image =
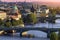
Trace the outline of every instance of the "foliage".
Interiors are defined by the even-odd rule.
[[[53,31],[50,35],[50,40],[58,40],[58,37],[56,33],[54,32]]]
[[[19,19],[19,24],[24,24],[22,19]]]
[[[3,22],[0,18],[0,26],[3,25]]]
[[[12,26],[16,26],[22,24],[23,24],[23,20],[22,19],[16,20],[13,19],[11,23],[12,23]]]
[[[60,29],[58,35],[58,40],[60,40]]]
[[[5,22],[5,25],[6,27],[10,27],[12,25],[11,22],[7,21],[9,22]]]
[[[18,21],[17,21],[13,19],[11,23],[12,23],[12,26],[17,26],[18,25]]]
[[[55,17],[57,12],[56,13],[56,9],[52,8],[54,9],[50,9],[50,13],[52,14],[52,17]]]
[[[27,17],[27,22],[30,23],[34,23],[32,24],[36,23],[37,19],[36,14],[32,13],[30,14],[28,14]]]

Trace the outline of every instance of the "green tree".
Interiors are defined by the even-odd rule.
[[[60,40],[60,29],[58,35],[58,40]]]
[[[33,24],[37,22],[37,19],[36,14],[32,13],[30,14],[28,14],[27,17],[27,22],[29,23],[33,23]]]
[[[7,21],[9,22],[5,22],[5,25],[6,27],[10,27],[12,25],[11,22]]]
[[[52,17],[55,17],[57,12],[56,13],[56,9],[52,8],[54,9],[50,9],[50,13],[52,14]]]
[[[0,18],[0,26],[3,25],[3,22]]]
[[[58,40],[58,35],[54,32],[50,34],[50,40]]]
[[[23,24],[23,20],[22,19],[16,20],[13,19],[11,23],[12,23],[12,26],[16,26],[22,24]]]
[[[24,24],[23,20],[21,19],[19,19],[18,23],[19,21],[19,24]]]
[[[17,26],[18,25],[18,21],[13,19],[11,23],[12,23],[12,26]]]
[[[53,11],[52,14],[53,17],[57,16],[56,15],[56,11]]]

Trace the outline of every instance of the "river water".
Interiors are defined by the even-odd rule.
[[[15,33],[14,35],[10,35],[6,36],[7,35],[3,36],[0,36],[0,40],[50,40],[47,38],[47,34],[41,31],[33,30],[29,30],[31,31],[27,31],[27,34],[31,34],[36,35],[34,36],[38,38],[21,38],[19,35],[19,33]],[[25,25],[25,27],[39,27],[52,28],[60,28],[60,19],[57,19],[55,24],[49,23],[48,22],[44,23],[38,23],[34,25]],[[56,16],[60,17],[60,15],[55,16],[58,17]]]

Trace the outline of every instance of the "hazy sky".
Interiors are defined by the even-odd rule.
[[[38,1],[49,2],[60,2],[60,0],[26,0],[27,1],[29,2]],[[25,0],[1,0],[4,1],[10,2],[14,2],[19,1],[17,2],[21,1],[21,2],[25,1]]]

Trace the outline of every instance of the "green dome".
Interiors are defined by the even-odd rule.
[[[15,13],[17,12],[18,8],[16,5],[12,7],[12,12]]]
[[[13,6],[14,11],[15,10],[18,10],[18,7],[17,6]]]

